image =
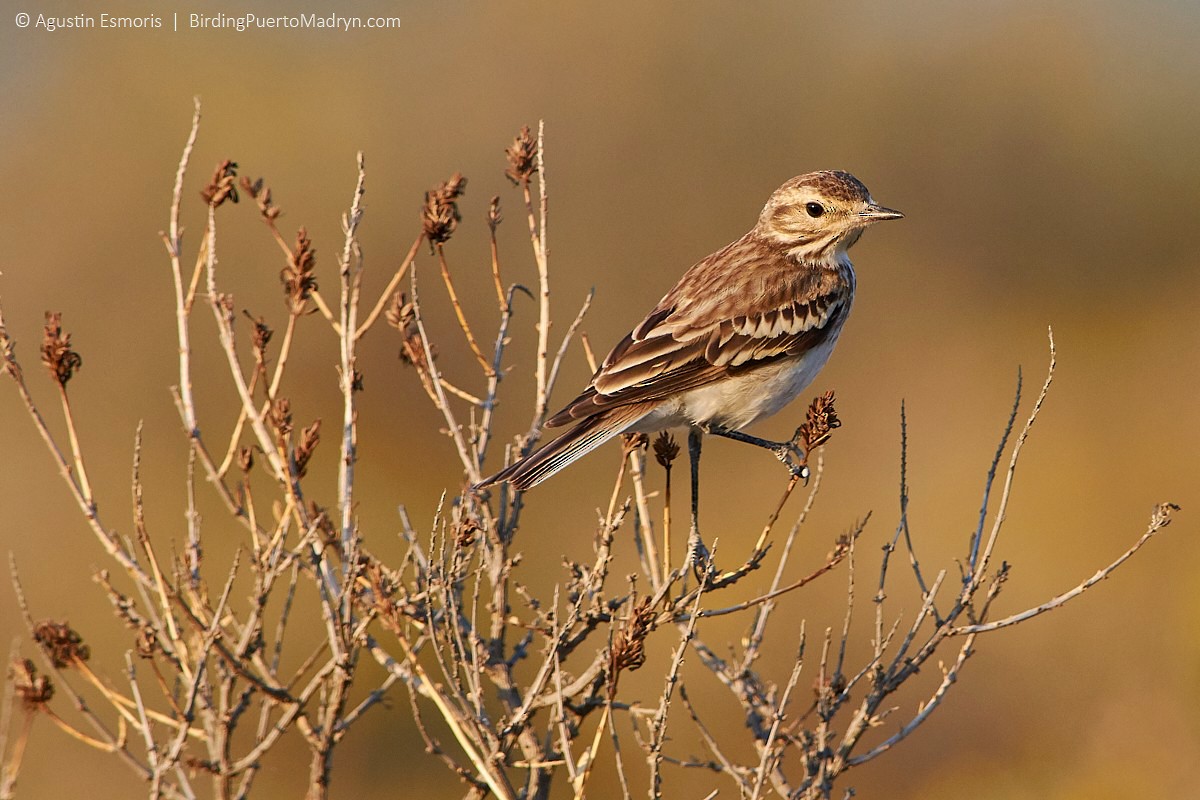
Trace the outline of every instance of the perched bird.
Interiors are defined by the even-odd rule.
[[[820,171],[789,179],[772,194],[751,231],[692,266],[649,314],[608,355],[585,391],[545,423],[546,427],[572,426],[565,433],[480,483],[476,489],[508,480],[519,491],[535,486],[616,435],[626,432],[651,432],[682,426],[768,447],[795,470],[786,445],[738,433],[742,428],[779,411],[810,383],[828,359],[849,312],[855,291],[855,275],[847,253],[866,227],[880,221],[902,218],[902,213],[877,205],[864,185],[847,171]]]

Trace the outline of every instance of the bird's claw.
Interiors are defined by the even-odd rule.
[[[689,535],[688,548],[688,560],[696,578],[701,584],[710,583],[717,574],[712,562],[712,557],[710,552],[699,537],[698,531],[693,530]]]
[[[802,479],[807,487],[810,474],[806,455],[794,442],[784,442],[774,449],[775,455],[788,469],[793,478]]]

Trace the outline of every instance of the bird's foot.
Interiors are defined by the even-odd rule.
[[[795,435],[787,442],[777,442],[764,439],[715,425],[710,425],[703,428],[709,433],[763,448],[773,452],[776,456],[788,469],[793,478],[802,479],[807,483],[810,473],[807,463],[807,457],[805,451],[800,448],[797,442],[801,441],[801,435],[803,428],[798,429]]]
[[[788,469],[792,477],[803,480],[807,486],[810,475],[806,453],[793,440],[787,442],[777,443],[772,449],[776,456]]]
[[[704,544],[697,531],[694,527],[689,533],[687,563],[691,565],[694,575],[702,586],[711,582],[717,575],[710,552]]]

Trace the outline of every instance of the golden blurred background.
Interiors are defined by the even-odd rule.
[[[835,355],[810,391],[836,388],[845,425],[827,449],[825,481],[795,570],[817,563],[838,533],[873,511],[860,548],[860,579],[868,585],[898,516],[899,405],[907,404],[912,527],[925,568],[951,571],[977,518],[985,472],[1010,407],[1018,365],[1027,377],[1023,418],[1048,362],[1046,326],[1053,326],[1060,361],[1054,387],[1025,452],[999,555],[1014,567],[997,612],[1013,613],[1071,587],[1111,560],[1143,531],[1153,504],[1169,499],[1184,505],[1175,525],[1106,582],[1057,613],[983,639],[943,708],[897,750],[848,777],[863,798],[1104,798],[1192,796],[1200,782],[1200,553],[1196,545],[1200,397],[1200,224],[1200,5],[1175,2],[834,3],[353,3],[339,12],[402,17],[398,31],[171,31],[171,7],[115,2],[108,13],[165,16],[160,31],[20,30],[14,13],[75,14],[84,10],[56,0],[9,0],[0,21],[0,299],[36,395],[60,436],[54,391],[37,361],[43,311],[60,310],[85,363],[70,388],[102,514],[127,534],[133,433],[141,419],[151,531],[163,544],[183,541],[184,439],[168,389],[177,381],[171,278],[162,243],[174,171],[198,94],[205,114],[184,201],[191,249],[204,221],[198,192],[223,157],[272,185],[287,236],[308,225],[330,291],[359,149],[366,154],[368,188],[362,238],[370,289],[378,291],[415,236],[421,193],[458,169],[469,177],[462,229],[447,251],[468,311],[489,342],[495,325],[483,214],[493,193],[505,204],[500,246],[507,280],[535,280],[518,195],[503,177],[504,150],[520,126],[545,119],[556,337],[592,286],[598,294],[584,327],[598,351],[608,349],[689,265],[744,232],[779,182],[809,169],[847,168],[907,219],[871,230],[855,250],[859,299]],[[96,665],[119,681],[128,639],[91,574],[106,564],[7,379],[0,380],[0,548],[14,555],[36,617],[68,618],[92,645]],[[458,462],[389,329],[365,339],[359,496],[364,534],[372,548],[398,554],[396,505],[427,531],[441,490],[460,489]],[[348,735],[335,760],[334,798],[461,797],[462,789],[420,745],[400,693]],[[553,581],[562,556],[588,558],[596,508],[607,503],[616,451],[601,451],[533,495],[517,544]],[[772,458],[719,440],[706,445],[704,524],[731,560],[750,546],[784,481]],[[19,786],[23,797],[131,798],[143,789],[121,764],[66,738],[43,720],[36,725]],[[278,252],[251,207],[221,210],[220,276],[241,307],[283,323]],[[842,620],[843,577],[783,602],[761,670],[785,682],[803,616],[811,633]],[[306,418],[336,414],[334,340],[316,319],[302,332],[290,379]],[[207,314],[194,317],[201,426],[220,441],[236,412]],[[518,312],[502,433],[515,435],[529,421],[534,310]],[[427,254],[418,260],[445,367],[468,381],[472,368]],[[255,797],[299,797],[308,771],[303,747],[294,743],[271,754]],[[737,739],[741,718],[717,683],[697,668],[686,674],[697,703]],[[667,776],[674,797],[733,796],[735,786],[708,773]],[[31,654],[10,588],[0,588],[0,638]],[[212,504],[204,520],[215,560],[238,534]],[[585,383],[588,370],[576,346],[555,397],[561,404]],[[804,413],[800,402],[753,432],[786,438]],[[676,755],[701,754],[682,709],[675,710]],[[911,577],[896,569],[895,611],[916,611]],[[859,604],[854,641],[865,651],[872,629],[870,603]],[[716,647],[743,629],[715,622],[699,633]],[[645,674],[621,689],[653,703],[655,683]],[[292,1],[257,4],[261,14],[303,11]],[[248,9],[199,2],[186,11],[240,13]],[[923,694],[912,692],[893,716],[906,720]],[[659,660],[676,642],[665,630],[653,643]]]

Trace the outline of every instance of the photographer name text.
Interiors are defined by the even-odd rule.
[[[102,13],[98,15],[55,16],[20,12],[15,17],[16,27],[39,29],[49,32],[84,29],[117,30],[166,30],[173,31],[230,30],[238,32],[260,29],[299,29],[351,31],[373,29],[398,29],[401,21],[398,17],[365,17],[315,13],[265,16],[252,13],[224,14],[174,13],[165,17],[155,14],[131,16]]]

